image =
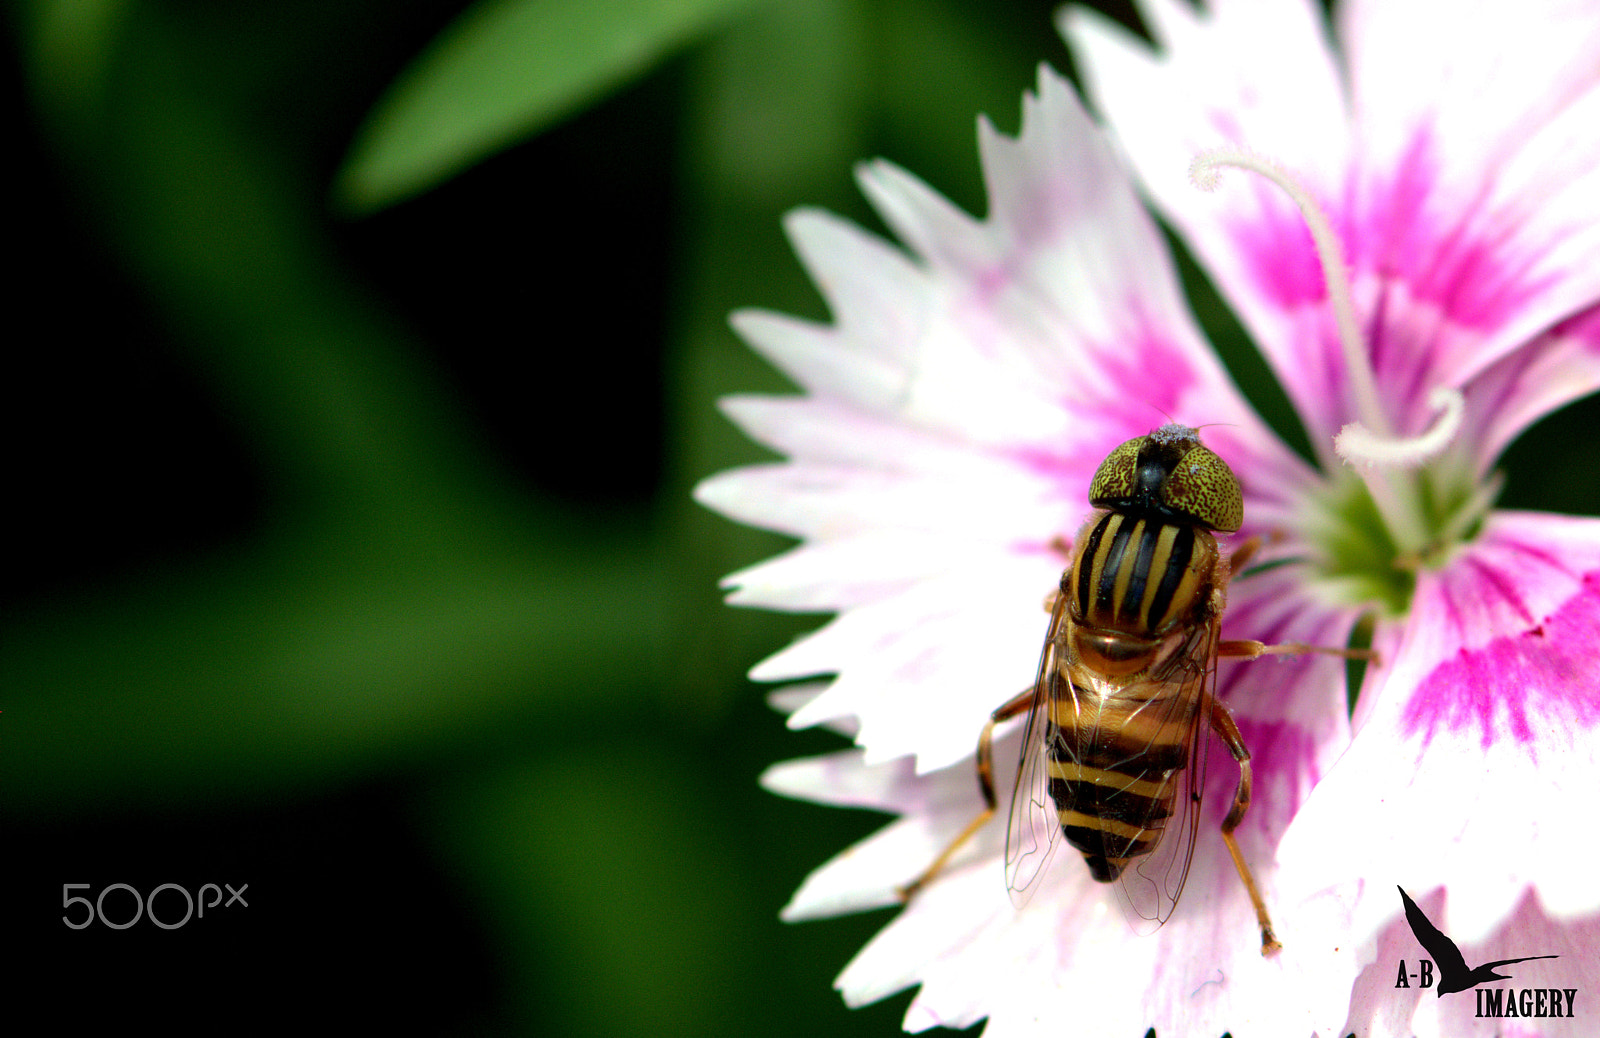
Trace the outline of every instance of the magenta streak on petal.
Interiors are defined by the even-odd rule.
[[[1378,304],[1362,316],[1363,331],[1386,395],[1397,402],[1416,399],[1438,380],[1439,349],[1445,336],[1463,330],[1489,332],[1504,325],[1555,279],[1555,274],[1534,275],[1538,254],[1528,249],[1511,250],[1516,214],[1484,215],[1479,198],[1440,191],[1438,162],[1428,128],[1419,128],[1395,167],[1369,173],[1346,198],[1322,200],[1344,245],[1347,263],[1356,274],[1377,276]],[[1229,232],[1236,242],[1247,273],[1267,301],[1287,313],[1325,306],[1324,276],[1301,216],[1272,195],[1278,189],[1263,181],[1254,187],[1256,206],[1229,219]],[[1338,353],[1331,322],[1324,322],[1320,351],[1335,361]]]
[[[1155,328],[1154,323],[1141,318],[1135,331],[1113,342],[1084,345],[1094,369],[1081,374],[1099,388],[1093,421],[1096,427],[1122,431],[1112,435],[1094,457],[1067,456],[1068,444],[1060,451],[1028,447],[1011,452],[1009,456],[1028,470],[1063,482],[1065,495],[1073,501],[1086,498],[1088,479],[1108,452],[1120,442],[1156,429],[1168,419],[1203,424],[1205,416],[1180,415],[1174,412],[1196,381],[1189,353]],[[1061,405],[1067,411],[1080,411],[1082,404],[1068,400]]]
[[[1266,344],[1303,416],[1314,425],[1326,425],[1326,429],[1311,428],[1313,438],[1321,431],[1332,437],[1347,410],[1344,366],[1327,301],[1325,278],[1303,218],[1291,207],[1270,204],[1265,192],[1279,189],[1265,182],[1254,188],[1259,206],[1247,216],[1230,221],[1227,229],[1236,244],[1246,278],[1253,282],[1268,306],[1278,309],[1292,320],[1286,343]]]
[[[1401,724],[1408,735],[1421,733],[1425,743],[1441,728],[1456,731],[1478,727],[1481,747],[1488,749],[1500,735],[1509,734],[1523,744],[1531,743],[1541,725],[1594,725],[1600,718],[1600,670],[1596,664],[1600,636],[1600,570],[1584,574],[1580,590],[1540,622],[1532,622],[1519,633],[1500,636],[1477,649],[1460,648],[1428,674],[1408,701]]]
[[[1600,305],[1593,306],[1557,323],[1546,332],[1501,359],[1467,386],[1468,412],[1463,428],[1479,441],[1479,465],[1485,470],[1505,443],[1533,421],[1590,388],[1595,359],[1600,359]]]
[[[1364,185],[1365,199],[1351,215],[1347,240],[1353,269],[1378,275],[1385,310],[1369,319],[1366,332],[1384,394],[1404,411],[1444,377],[1451,358],[1442,352],[1464,333],[1489,334],[1509,321],[1556,278],[1554,274],[1535,275],[1538,252],[1512,246],[1516,218],[1514,213],[1486,214],[1480,197],[1447,195],[1438,188],[1438,164],[1428,131],[1419,129],[1395,170],[1372,178]]]
[[[1595,305],[1555,325],[1551,331],[1552,337],[1559,339],[1574,339],[1582,343],[1586,350],[1595,353],[1600,353],[1600,305]]]
[[[1181,415],[1174,413],[1195,382],[1195,373],[1189,354],[1151,321],[1141,315],[1135,330],[1113,343],[1097,344],[1090,349],[1097,368],[1097,381],[1113,389],[1102,402],[1101,420],[1136,430],[1158,427],[1166,419],[1203,425],[1204,416]]]
[[[1484,329],[1500,326],[1545,285],[1527,278],[1536,256],[1511,257],[1499,238],[1486,238],[1489,229],[1468,223],[1478,213],[1474,198],[1451,199],[1452,213],[1429,213],[1429,202],[1437,192],[1438,169],[1429,133],[1419,130],[1395,170],[1371,176],[1359,201],[1344,200],[1328,213],[1343,241],[1347,262],[1354,270],[1374,272],[1382,279],[1404,283],[1412,300],[1434,304],[1455,325]],[[1239,243],[1247,268],[1268,299],[1285,310],[1323,302],[1325,295],[1323,273],[1301,216],[1269,196],[1279,189],[1263,182],[1254,188],[1260,203],[1255,213],[1232,221],[1231,233]]]
[[[1301,726],[1285,722],[1265,722],[1235,715],[1244,744],[1250,753],[1256,798],[1247,815],[1246,825],[1252,821],[1267,831],[1281,830],[1300,804],[1280,802],[1284,793],[1305,795],[1320,777],[1317,765],[1317,745],[1312,735]],[[1218,825],[1229,809],[1238,784],[1239,766],[1218,736],[1203,731],[1200,736],[1209,740],[1205,779],[1207,790],[1207,825]],[[1272,787],[1279,782],[1287,783],[1288,789]]]
[[[1299,725],[1286,722],[1267,722],[1244,717],[1236,719],[1256,769],[1268,773],[1283,773],[1297,775],[1305,771],[1315,780],[1316,744],[1311,734]]]
[[[1531,627],[1535,624],[1535,618],[1527,606],[1513,581],[1507,578],[1499,569],[1489,566],[1479,558],[1468,556],[1463,561],[1463,566],[1473,571],[1475,579],[1491,587],[1496,593],[1499,600],[1515,612],[1523,622]],[[1470,589],[1480,601],[1484,602],[1484,597],[1475,589]]]
[[[1254,174],[1234,173],[1248,182],[1255,208],[1248,215],[1228,221],[1228,231],[1236,241],[1246,270],[1269,302],[1286,311],[1322,305],[1326,298],[1325,277],[1305,221],[1279,187]],[[1249,138],[1230,112],[1220,110],[1210,113],[1211,128],[1224,140],[1244,142]]]
[[[1377,273],[1381,278],[1406,283],[1411,299],[1435,305],[1453,325],[1488,330],[1501,325],[1546,285],[1528,277],[1537,256],[1511,254],[1502,236],[1509,236],[1514,229],[1483,226],[1480,197],[1450,198],[1448,212],[1431,203],[1438,194],[1439,168],[1428,130],[1420,128],[1390,175],[1375,174],[1366,185],[1364,204],[1347,218],[1346,245],[1352,267]]]
[[[1270,204],[1265,193],[1279,190],[1273,185],[1263,183],[1252,188],[1261,204],[1249,217],[1231,222],[1230,234],[1237,242],[1247,270],[1269,302],[1286,311],[1321,304],[1326,297],[1324,278],[1310,234],[1298,213],[1291,208]]]
[[[1061,495],[1065,500],[1086,500],[1089,479],[1098,463],[1085,458],[1068,456],[1064,452],[1051,449],[1035,447],[1023,447],[1007,452],[1007,457],[1029,472],[1046,478],[1061,486]]]

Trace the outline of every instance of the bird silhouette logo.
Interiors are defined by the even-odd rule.
[[[1472,988],[1491,980],[1508,980],[1510,976],[1496,972],[1497,968],[1518,962],[1559,957],[1558,955],[1537,955],[1489,962],[1470,969],[1456,944],[1433,924],[1403,889],[1397,887],[1403,902],[1406,917],[1418,942],[1428,953],[1438,968],[1439,974],[1436,997]]]

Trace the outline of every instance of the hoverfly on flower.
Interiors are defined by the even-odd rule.
[[[1075,89],[1047,68],[1026,100],[1015,139],[980,124],[988,212],[982,218],[959,209],[907,171],[881,160],[861,166],[859,182],[893,236],[893,244],[842,219],[803,209],[787,227],[831,314],[826,324],[744,310],[733,320],[747,342],[789,376],[799,394],[726,398],[723,410],[753,438],[784,457],[712,476],[697,497],[735,520],[788,534],[800,543],[725,578],[731,603],[837,615],[754,668],[756,681],[804,681],[781,695],[792,728],[827,725],[856,743],[833,753],[775,764],[762,783],[775,793],[837,806],[881,810],[893,818],[810,873],[781,913],[787,921],[827,917],[899,904],[907,880],[934,860],[906,907],[855,955],[834,982],[849,1006],[917,987],[903,1022],[914,1032],[987,1020],[990,1038],[1054,1033],[1489,1034],[1470,1006],[1395,989],[1389,967],[1414,942],[1393,887],[1434,892],[1449,914],[1441,928],[1493,948],[1560,950],[1575,964],[1600,935],[1600,888],[1586,875],[1586,859],[1561,852],[1570,791],[1597,785],[1600,679],[1600,521],[1496,506],[1501,453],[1529,424],[1600,387],[1600,11],[1591,2],[1492,3],[1466,18],[1442,0],[1140,0],[1146,40],[1093,13],[1070,7],[1060,16],[1095,118]],[[1243,497],[1240,543],[1263,537],[1250,574],[1223,550],[1223,631],[1264,644],[1346,645],[1366,629],[1382,662],[1356,681],[1330,653],[1281,656],[1282,666],[1226,664],[1191,691],[1195,745],[1180,774],[1160,848],[1125,865],[1123,876],[1154,875],[1169,895],[1189,853],[1182,910],[1141,939],[1110,911],[1088,871],[1039,863],[1061,845],[1048,767],[1083,763],[1064,707],[1038,686],[1002,709],[1000,752],[1010,758],[1025,733],[1037,770],[1017,808],[1035,829],[974,825],[969,754],[976,734],[1038,658],[1038,596],[1074,561],[1039,675],[1066,692],[1078,678],[1068,615],[1084,564],[1070,559],[1063,535],[1083,528],[1086,488],[1111,447],[1149,430],[1147,411],[1206,416],[1208,448],[1227,459]],[[1197,327],[1167,244],[1147,202],[1182,242],[1278,379],[1307,448],[1284,442],[1248,404]],[[1218,825],[1235,812],[1218,796],[1193,814],[1200,762],[1226,769],[1209,698],[1226,703],[1249,753],[1255,803],[1231,833],[1286,939],[1281,955],[1263,959],[1257,934],[1227,924],[1244,913],[1243,870],[1222,845],[1186,831]],[[1045,745],[1053,721],[1081,758]],[[1539,1034],[1578,1034],[1570,1020],[1534,1025]],[[1100,840],[1107,866],[1135,843]]]
[[[1036,679],[1030,688],[995,710],[980,736],[976,758],[979,784],[986,807],[901,895],[907,901],[940,871],[950,856],[996,813],[991,746],[995,725],[1028,712],[1009,816],[1005,854],[1007,885],[1016,900],[1024,902],[1062,837],[1082,854],[1095,881],[1117,884],[1130,917],[1161,925],[1171,914],[1184,887],[1193,853],[1205,780],[1205,731],[1221,736],[1241,773],[1221,834],[1257,915],[1263,956],[1280,951],[1262,895],[1233,835],[1253,799],[1250,754],[1229,710],[1214,693],[1218,659],[1310,652],[1361,655],[1358,651],[1220,638],[1228,582],[1247,565],[1262,541],[1254,536],[1224,559],[1213,533],[1235,533],[1243,523],[1242,492],[1225,460],[1201,444],[1196,429],[1171,423],[1116,447],[1097,470],[1088,491],[1092,512],[1082,526],[1056,593]]]

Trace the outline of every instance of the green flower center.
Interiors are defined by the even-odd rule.
[[[1432,463],[1411,469],[1396,467],[1363,475],[1348,466],[1334,473],[1311,500],[1310,519],[1303,530],[1310,545],[1315,587],[1322,596],[1340,604],[1369,606],[1388,619],[1407,614],[1419,570],[1443,568],[1460,546],[1476,537],[1502,483],[1498,475],[1479,481],[1453,450]],[[1404,513],[1405,522],[1395,523],[1395,514]],[[1390,499],[1381,507],[1377,495]]]
[[[1435,386],[1425,399],[1433,417],[1428,427],[1416,435],[1401,435],[1384,402],[1355,311],[1342,245],[1328,218],[1307,189],[1280,166],[1254,153],[1220,148],[1195,157],[1190,178],[1204,191],[1215,187],[1219,168],[1235,167],[1260,176],[1281,188],[1300,211],[1322,267],[1327,294],[1357,420],[1344,427],[1334,440],[1334,451],[1350,466],[1332,474],[1311,503],[1306,534],[1311,545],[1316,589],[1337,604],[1368,606],[1381,616],[1398,617],[1408,613],[1419,570],[1445,566],[1458,546],[1476,536],[1499,489],[1500,478],[1478,479],[1459,438],[1466,413],[1462,391],[1447,385]]]

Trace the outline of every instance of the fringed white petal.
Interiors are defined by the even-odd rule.
[[[1359,705],[1353,743],[1296,817],[1279,853],[1299,892],[1350,884],[1361,877],[1387,877],[1410,889],[1446,885],[1451,895],[1440,927],[1460,941],[1481,939],[1504,920],[1530,887],[1555,918],[1575,918],[1600,911],[1600,896],[1585,858],[1560,851],[1574,820],[1569,806],[1576,790],[1600,789],[1600,671],[1593,662],[1600,650],[1600,520],[1497,512],[1482,535],[1441,571],[1421,573],[1409,622],[1384,629],[1375,645],[1386,662]],[[1362,893],[1358,923],[1367,933],[1395,907],[1381,885]],[[1360,839],[1329,839],[1331,833],[1360,831]]]
[[[1343,80],[1313,5],[1285,0],[1216,0],[1200,14],[1173,0],[1150,0],[1141,6],[1162,51],[1154,54],[1096,16],[1071,11],[1063,20],[1094,95],[1156,201],[1182,231],[1272,363],[1319,445],[1353,412],[1327,310],[1322,274],[1298,213],[1277,189],[1244,173],[1225,174],[1216,194],[1200,194],[1184,181],[1188,159],[1225,144],[1252,150],[1286,168],[1326,209],[1342,242],[1386,408],[1400,433],[1415,434],[1429,423],[1428,388],[1457,387],[1600,300],[1600,11],[1588,4],[1551,2],[1535,15],[1507,3],[1362,3],[1342,9],[1353,109],[1343,105]]]
[[[1326,201],[1339,197],[1349,146],[1342,86],[1318,16],[1301,0],[1211,4],[1204,14],[1174,0],[1151,0],[1140,8],[1161,49],[1158,54],[1103,18],[1082,8],[1064,8],[1061,25],[1083,72],[1087,88],[1155,202],[1177,227],[1272,365],[1306,423],[1313,443],[1333,435],[1347,410],[1334,375],[1336,356],[1324,356],[1322,275],[1299,212],[1277,188],[1249,174],[1225,171],[1215,192],[1200,193],[1188,179],[1193,157],[1224,145],[1258,152],[1292,172],[1313,195]]]

